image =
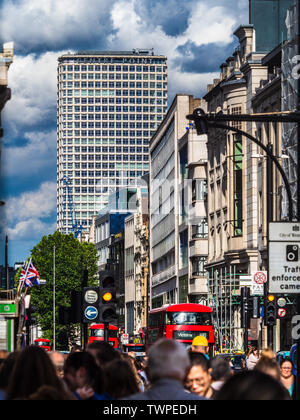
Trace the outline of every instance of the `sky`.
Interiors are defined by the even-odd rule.
[[[9,264],[13,265],[17,261],[24,261],[30,254],[30,250],[46,235],[53,233],[56,228],[56,80],[57,58],[68,51],[73,52],[80,50],[125,50],[154,48],[154,53],[168,56],[169,104],[177,93],[185,93],[200,97],[205,94],[207,86],[220,72],[219,66],[234,50],[236,42],[233,32],[240,25],[249,23],[248,0],[36,0],[0,0],[0,43],[14,41],[14,61],[9,70],[9,86],[12,91],[12,98],[6,105],[1,115],[3,129],[1,165],[1,199],[7,203],[0,211],[0,264],[4,263],[4,236],[9,235]]]

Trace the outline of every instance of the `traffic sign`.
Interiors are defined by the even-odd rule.
[[[253,279],[256,284],[262,285],[266,283],[267,283],[267,276],[266,272],[256,272],[253,277]]]
[[[300,294],[300,223],[273,222],[269,224],[269,241],[268,245],[269,261],[269,292],[277,294]]]
[[[251,291],[253,296],[263,296],[264,294],[264,284],[267,283],[267,272],[263,271],[260,271],[252,273],[252,282]]]
[[[277,313],[279,318],[284,318],[286,316],[287,312],[284,308],[280,308],[278,309],[278,313]]]
[[[84,297],[85,301],[89,304],[93,304],[97,302],[99,298],[99,295],[96,290],[91,290],[93,289],[86,291]]]
[[[98,316],[98,309],[92,306],[88,306],[85,310],[84,315],[87,320],[91,321],[95,320]]]

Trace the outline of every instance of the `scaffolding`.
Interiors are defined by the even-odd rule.
[[[228,268],[221,268],[215,271],[212,269],[208,274],[208,304],[213,310],[213,322],[215,329],[216,341],[217,347],[223,351],[230,351],[242,349],[242,335],[243,331],[240,324],[241,315],[240,314],[240,274],[237,274],[235,265]]]
[[[282,111],[293,111],[297,109],[298,93],[298,77],[297,72],[299,67],[298,52],[298,8],[296,4],[288,10],[286,21],[287,31],[287,39],[282,48]],[[297,205],[297,185],[298,181],[297,168],[297,159],[298,137],[297,124],[283,123],[282,136],[282,150],[284,154],[288,155],[289,159],[283,160],[282,164],[289,181],[292,193],[294,213],[296,213]],[[285,187],[283,185],[282,217],[287,219],[288,213],[288,201]]]

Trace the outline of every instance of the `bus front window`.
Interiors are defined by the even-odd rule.
[[[169,312],[167,313],[166,314],[166,325],[203,325],[207,326],[212,325],[212,320],[211,313],[199,312],[185,313],[187,312]]]

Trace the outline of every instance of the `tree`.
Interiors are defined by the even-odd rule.
[[[78,330],[78,326],[72,325],[67,327],[58,325],[58,310],[59,306],[70,306],[71,290],[81,290],[81,285],[83,270],[88,270],[89,275],[88,282],[89,286],[98,286],[97,269],[97,251],[94,244],[86,243],[80,243],[72,234],[64,235],[56,231],[53,235],[46,236],[31,250],[31,256],[33,263],[39,272],[40,278],[46,280],[46,285],[31,288],[31,304],[37,308],[36,314],[38,322],[42,329],[45,338],[53,339],[53,299],[54,245],[55,247],[55,273],[56,295],[56,345],[57,349],[66,349],[67,341],[67,337],[72,342]]]

